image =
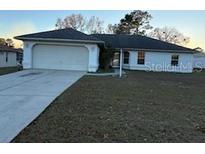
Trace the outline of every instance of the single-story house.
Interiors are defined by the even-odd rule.
[[[203,51],[193,54],[193,68],[200,69],[205,69],[205,52],[201,52]]]
[[[99,56],[102,48],[116,51],[112,64],[117,65],[121,64],[122,68],[126,69],[135,70],[169,71],[170,72],[192,72],[193,68],[192,64],[193,62],[193,56],[194,50],[173,44],[172,44],[158,40],[144,36],[137,35],[111,34],[98,34],[88,35],[70,28],[65,29],[56,30],[37,33],[24,35],[15,37],[16,39],[23,40],[24,44],[24,59],[23,64],[24,68],[56,69],[63,70],[81,70],[91,72],[96,72],[99,66]]]
[[[15,49],[11,47],[4,45],[0,45],[0,67],[12,67],[17,66],[17,54],[19,50],[17,49]]]

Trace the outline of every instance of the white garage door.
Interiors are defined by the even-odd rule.
[[[76,70],[87,71],[88,69],[88,52],[87,48],[83,47],[71,46],[51,45],[36,45],[33,50],[33,68],[51,69],[66,70]]]

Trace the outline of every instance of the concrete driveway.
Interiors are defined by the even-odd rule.
[[[45,70],[25,70],[23,71],[6,75],[0,76],[0,142],[9,142],[24,128],[38,116],[53,100],[85,74],[85,72],[75,71],[67,71]]]

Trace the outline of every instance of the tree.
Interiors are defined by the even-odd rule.
[[[56,24],[55,25],[56,29],[61,29],[65,28],[64,25],[63,21],[59,18],[58,17]]]
[[[147,30],[152,29],[152,27],[149,23],[152,18],[151,13],[150,15],[147,11],[135,10],[137,11],[133,11],[130,13],[126,14],[124,18],[120,20],[120,22],[117,26],[115,33],[120,34],[134,34],[145,35]]]
[[[111,25],[113,24],[108,24],[106,29],[106,33],[109,34],[115,34],[117,30],[118,25],[117,24]]]
[[[0,45],[6,45],[6,40],[4,38],[0,38]]]
[[[114,55],[115,51],[111,49],[108,47],[109,48],[104,49],[106,48],[101,48],[100,50],[101,52],[99,54],[99,66],[100,68],[105,70],[109,70],[110,65]]]
[[[14,43],[12,39],[8,38],[7,40],[6,38],[6,45],[10,47],[14,47]]]
[[[12,39],[8,38],[7,39],[1,38],[0,39],[0,45],[6,45],[4,46],[14,47],[14,43]]]
[[[71,15],[66,17],[62,20],[63,19],[58,18],[56,24],[55,23],[56,29],[71,28],[72,28],[79,31],[84,31],[86,25],[86,21],[84,17],[80,14],[73,14]]]
[[[97,33],[102,33],[103,31],[103,24],[104,22],[97,17],[95,16],[90,17],[90,19],[86,20],[86,18],[80,14],[73,14],[69,16],[68,16],[62,20],[63,19],[58,18],[56,23],[55,25],[56,29],[72,28],[76,30],[90,34]]]
[[[189,43],[190,39],[190,38],[185,36],[175,28],[170,27],[166,27],[166,26],[162,28],[156,28],[149,34],[151,38],[152,37],[158,39],[162,41],[168,42],[171,43],[180,45]]]
[[[105,23],[98,18],[99,17],[93,16],[88,20],[88,21],[86,25],[86,30],[88,34],[103,33],[103,23]]]

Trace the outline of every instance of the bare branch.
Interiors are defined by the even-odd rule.
[[[105,23],[98,18],[99,17],[93,16],[88,20],[88,22],[86,26],[86,30],[88,34],[101,33],[103,33],[103,23]]]
[[[190,39],[190,38],[185,36],[175,28],[170,27],[166,27],[166,26],[162,28],[156,28],[148,35],[151,37],[167,42],[171,43],[178,44],[180,45],[189,43]]]

